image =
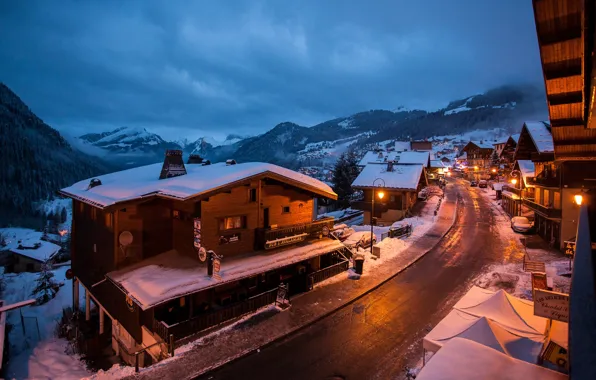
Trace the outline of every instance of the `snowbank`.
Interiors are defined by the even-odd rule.
[[[8,312],[7,322],[13,326],[9,334],[10,352],[9,362],[6,367],[6,373],[8,377],[21,379],[25,378],[46,379],[79,379],[92,374],[79,359],[77,355],[67,354],[68,342],[63,339],[56,338],[54,333],[56,325],[62,316],[62,309],[72,305],[72,283],[64,277],[68,267],[62,267],[54,271],[56,281],[64,284],[59,290],[55,298],[43,305],[26,307],[22,309],[22,313],[25,318],[25,333],[23,333],[19,309]],[[31,298],[31,293],[35,286],[38,275],[34,273],[21,273],[19,274],[5,274],[6,289],[1,295],[7,303],[15,303]],[[36,320],[39,327],[39,337],[37,331]],[[84,305],[84,295],[80,301]]]

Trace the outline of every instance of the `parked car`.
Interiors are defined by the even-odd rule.
[[[360,232],[355,232],[351,234],[343,243],[350,248],[365,248],[370,246],[371,242],[371,235],[370,231],[358,231]],[[373,246],[377,241],[377,237],[373,233],[372,242]]]
[[[470,181],[470,185],[471,187],[475,187],[477,186],[477,182],[475,181]]]
[[[346,226],[345,228],[335,230],[332,232],[340,241],[344,241],[345,240],[354,233],[355,233],[355,229]]]
[[[487,188],[488,183],[487,182],[486,180],[480,180],[478,183],[478,187],[481,188]]]
[[[511,227],[515,232],[524,233],[528,233],[532,231],[533,229],[533,223],[528,220],[528,218],[521,216],[516,216],[511,219]]]

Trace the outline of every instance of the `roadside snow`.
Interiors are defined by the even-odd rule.
[[[63,308],[72,305],[72,283],[65,278],[65,272],[69,268],[65,266],[53,271],[57,282],[65,284],[60,288],[55,298],[43,305],[26,307],[22,309],[25,325],[25,333],[23,333],[19,309],[8,312],[7,323],[11,324],[12,328],[8,337],[10,346],[9,360],[6,366],[6,377],[21,379],[27,378],[44,379],[79,379],[92,374],[78,356],[66,353],[69,343],[65,340],[54,337],[56,325],[62,315]],[[19,274],[4,274],[6,289],[2,293],[2,297],[7,304],[19,302],[31,298],[31,293],[35,286],[38,273],[21,273]],[[38,335],[36,321],[39,326],[39,337]]]

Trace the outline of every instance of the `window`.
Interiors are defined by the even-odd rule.
[[[550,191],[546,189],[542,190],[544,191],[541,204],[544,206],[549,207],[550,199]]]
[[[553,203],[554,203],[553,207],[556,209],[561,209],[561,200],[560,193],[559,191],[555,191],[554,193],[553,191],[554,197],[554,199]]]
[[[247,219],[243,216],[236,216],[232,217],[228,217],[220,219],[219,224],[219,230],[225,230],[236,229],[245,228],[246,220]]]
[[[257,200],[257,189],[255,188],[251,188],[249,191],[249,202],[256,202]]]
[[[282,213],[290,213],[290,206],[283,206],[282,209]]]
[[[394,203],[395,201],[395,195],[391,195],[390,198],[390,202]]]

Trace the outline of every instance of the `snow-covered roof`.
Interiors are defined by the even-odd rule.
[[[395,141],[395,150],[399,152],[407,151],[411,150],[411,145],[409,141]]]
[[[489,347],[463,338],[454,338],[443,346],[441,350],[433,356],[416,377],[417,380],[500,380],[504,379],[513,380],[527,380],[531,379],[552,380],[564,380],[569,379],[567,375],[550,370],[546,368],[513,358]]]
[[[520,135],[519,132],[518,134],[514,134],[509,137],[513,140],[514,140],[515,143],[518,143]]]
[[[535,167],[534,163],[530,160],[517,160],[518,165],[524,181],[524,185],[527,187],[532,187],[534,186],[528,184],[527,179],[529,177],[534,177],[535,175]]]
[[[373,187],[373,182],[378,178],[382,179],[384,182],[383,188],[390,188],[410,190],[416,190],[421,177],[423,174],[423,165],[417,164],[394,164],[391,172],[387,172],[387,164],[367,164],[352,184],[352,187],[362,188]],[[376,181],[375,186],[382,185],[383,181]]]
[[[108,273],[107,277],[124,289],[138,304],[144,310],[175,298],[233,281],[237,281],[261,273],[286,266],[339,249],[344,246],[341,242],[331,239],[322,239],[311,242],[304,243],[288,248],[282,248],[270,251],[259,251],[222,259],[220,272],[221,280],[217,280],[207,274],[207,267],[192,258],[181,255],[175,250],[168,251],[119,270]]]
[[[527,129],[539,153],[554,153],[554,145],[552,135],[545,122],[540,121],[536,122],[528,122],[530,121],[524,123],[524,125]]]
[[[25,228],[2,228],[0,232],[5,238],[6,246],[0,248],[0,250],[7,250],[20,255],[28,257],[41,262],[45,261],[57,253],[61,248],[60,246],[41,239],[43,232]]]
[[[394,161],[399,152],[389,152],[383,151],[379,152],[371,151],[367,151],[359,163],[359,166],[364,166],[371,163],[382,163],[388,161]],[[384,159],[387,158],[387,160]]]
[[[255,176],[272,174],[281,177],[290,183],[298,187],[302,187],[327,197],[333,198],[337,196],[328,185],[316,179],[282,167],[267,163],[244,163],[232,165],[221,163],[203,166],[196,164],[185,164],[187,174],[171,178],[159,179],[162,163],[158,163],[95,177],[101,181],[101,185],[88,189],[90,179],[83,180],[61,190],[62,194],[94,205],[101,208],[121,202],[152,196],[162,196],[184,200],[195,196],[200,195]]]
[[[481,141],[470,141],[470,143],[472,143],[478,147],[482,149],[492,149],[494,148],[493,145],[484,141],[480,142]]]
[[[440,160],[431,160],[430,167],[433,168],[443,168],[447,166]]]
[[[396,162],[400,164],[420,164],[425,166],[429,166],[430,155],[430,151],[409,151],[403,152],[398,154],[395,158]]]
[[[453,310],[423,338],[423,346],[427,351],[437,352],[447,343],[455,338],[465,338],[496,350],[514,358],[532,363],[537,362],[546,339],[545,335],[524,333],[511,329],[485,317],[479,317],[457,310]]]
[[[31,246],[24,246],[21,248],[11,248],[10,251],[17,254],[31,258],[38,261],[43,262],[55,255],[62,248],[57,245],[50,242],[44,241],[39,241],[39,247]]]

